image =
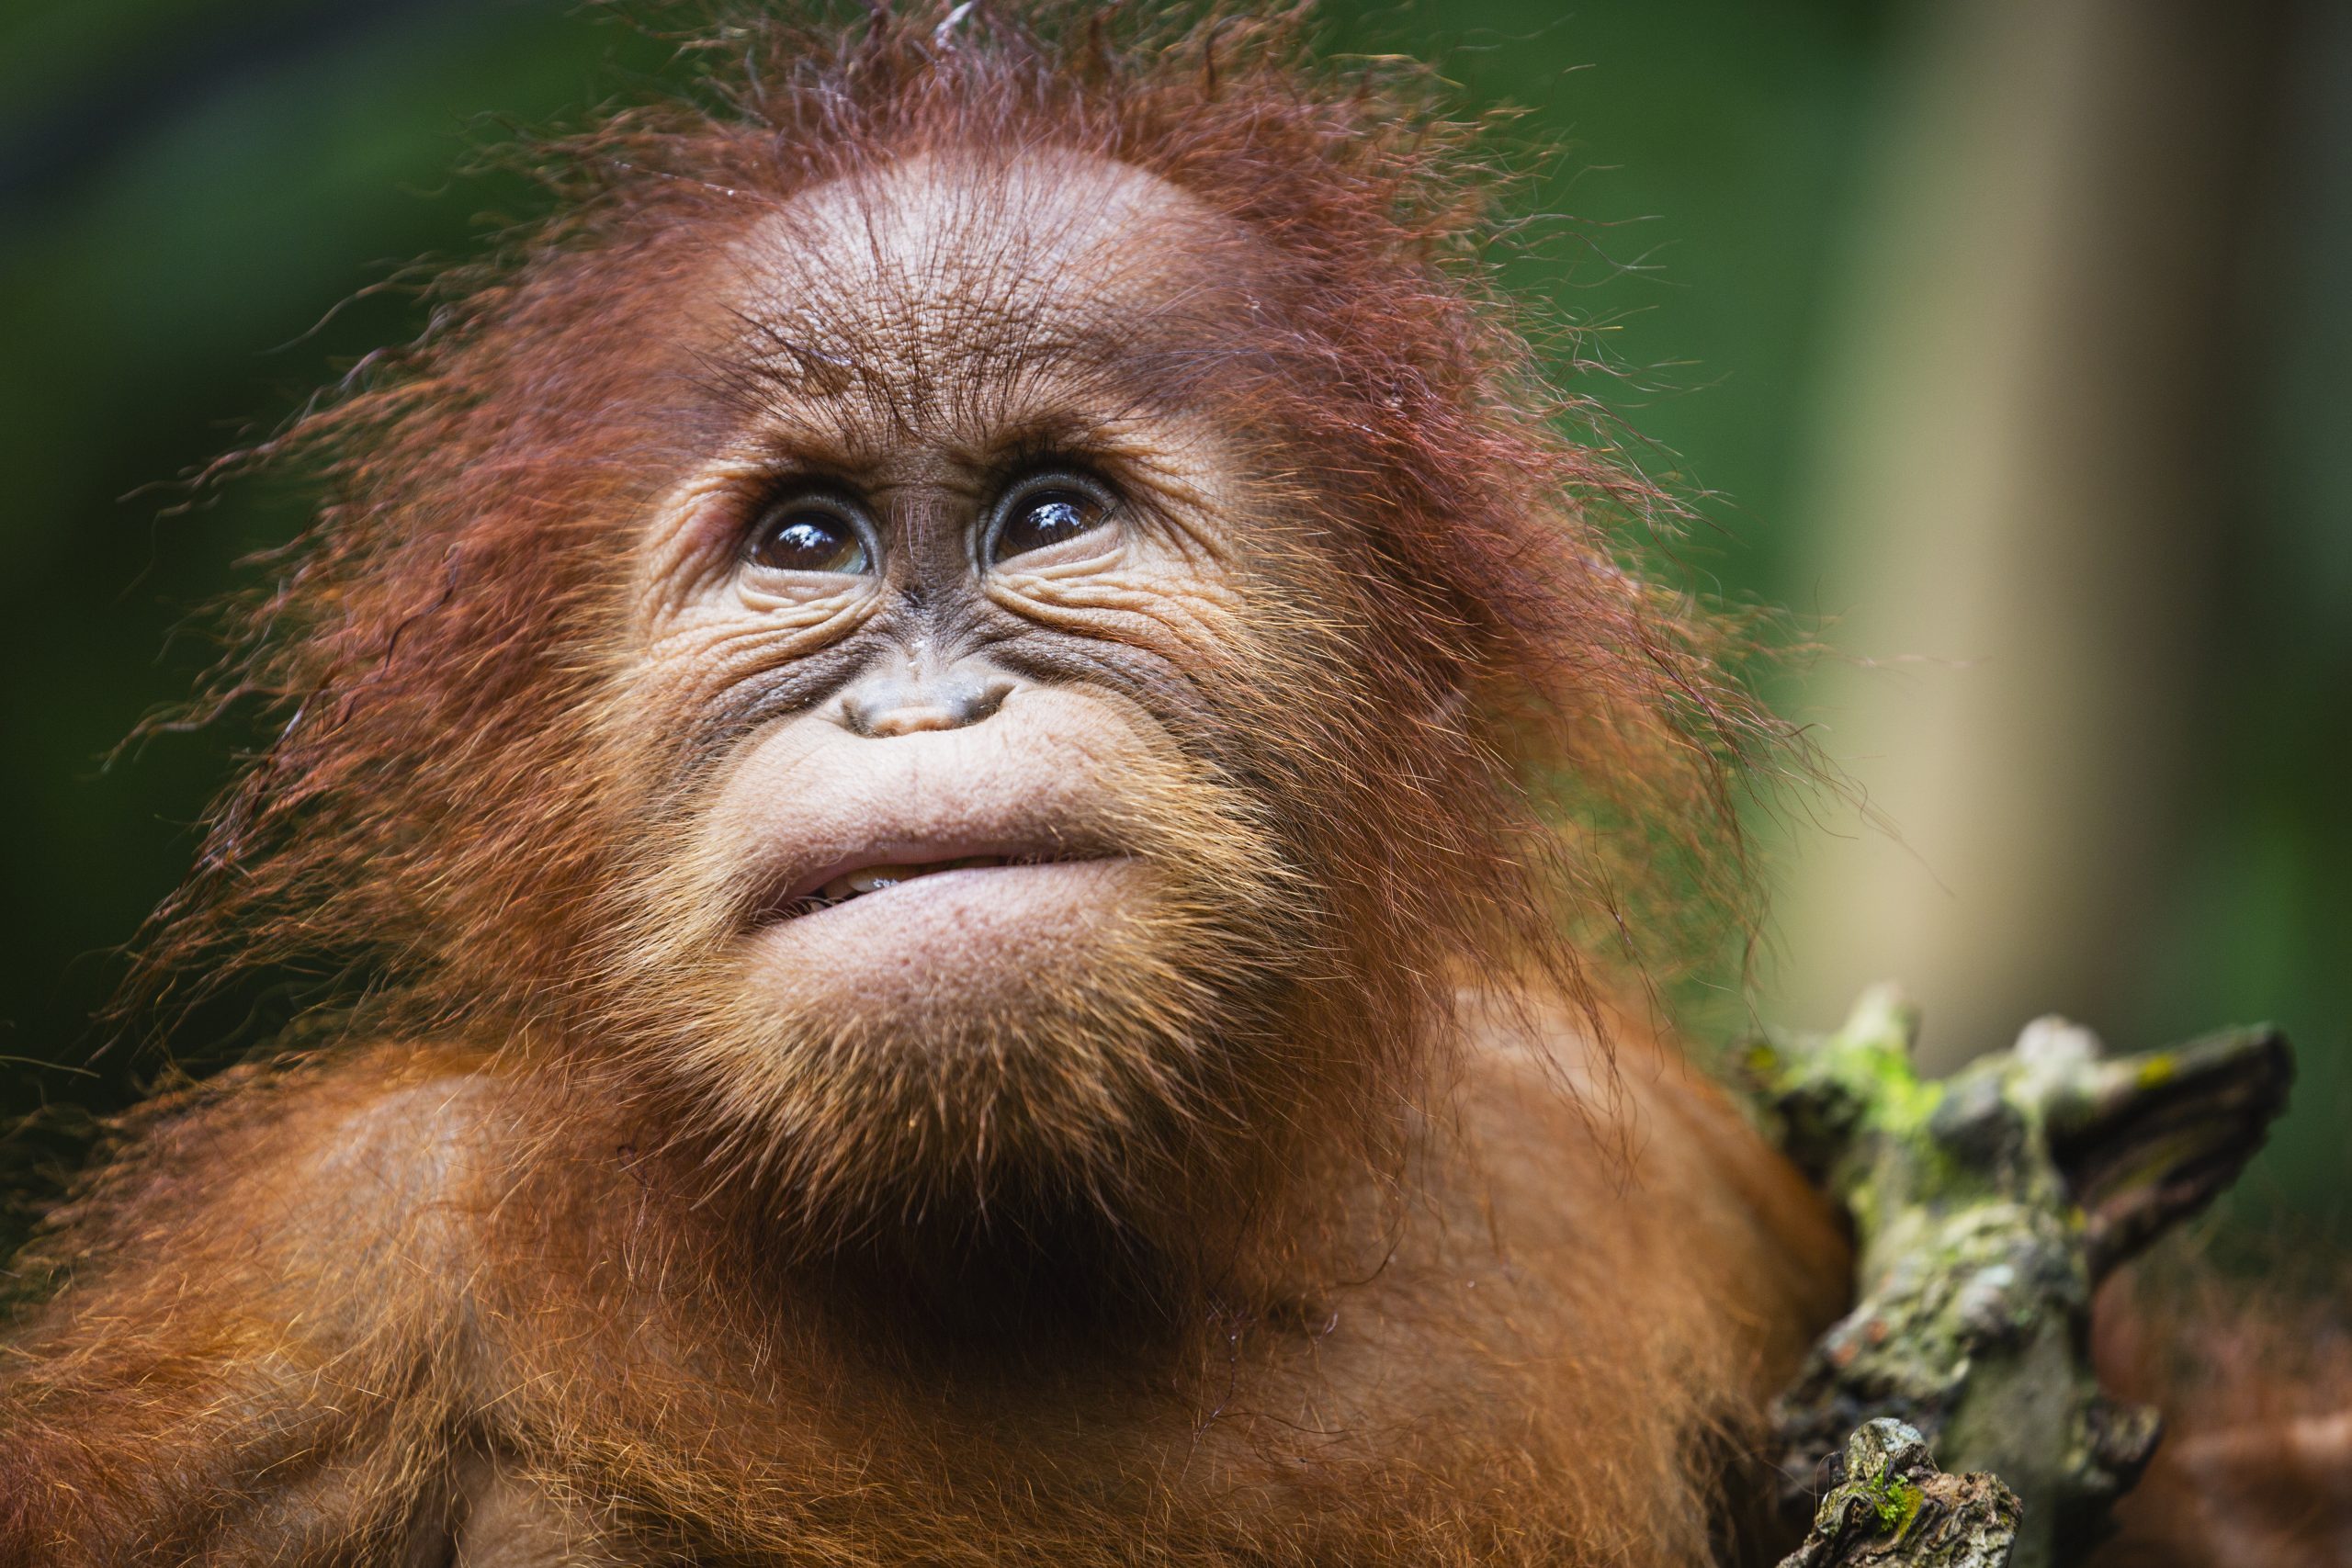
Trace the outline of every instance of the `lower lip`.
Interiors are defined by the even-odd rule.
[[[751,948],[763,958],[796,967],[811,964],[831,972],[860,968],[928,966],[1001,953],[1009,960],[1021,952],[1083,941],[1135,890],[1138,866],[1126,856],[1090,860],[972,867],[933,873],[766,925],[750,936]]]

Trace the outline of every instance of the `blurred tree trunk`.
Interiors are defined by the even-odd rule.
[[[1937,0],[1916,9],[1876,153],[1812,485],[1819,540],[1810,603],[1832,648],[1801,711],[1887,829],[1833,813],[1801,846],[1782,906],[1781,1015],[1804,1024],[1829,1021],[1868,980],[1899,976],[1932,1021],[1924,1053],[1932,1066],[2006,1045],[2025,1019],[2054,1010],[2094,1021],[2118,1017],[2170,852],[2199,702],[2200,649],[2227,630],[2207,623],[2217,547],[2237,517],[2232,467],[2246,439],[2232,420],[2243,344],[2233,287],[2281,51],[2289,0]]]

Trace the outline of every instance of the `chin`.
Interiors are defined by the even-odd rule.
[[[887,1234],[916,1219],[956,1224],[1031,1224],[1049,1210],[1082,1206],[1124,1224],[1198,1154],[1202,1139],[1241,1120],[1234,1099],[1275,987],[1238,963],[1227,924],[1160,883],[1147,861],[1109,858],[951,869],[763,924],[739,938],[722,994],[656,1057],[694,1094],[697,1123],[717,1127],[713,1168],[729,1183],[747,1183],[808,1232],[833,1240]]]

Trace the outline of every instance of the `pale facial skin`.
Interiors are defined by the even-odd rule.
[[[727,761],[699,849],[752,892],[754,915],[741,940],[746,984],[802,1006],[885,1016],[981,999],[1017,1005],[1019,988],[1055,973],[1144,893],[1131,856],[1132,778],[1168,752],[1163,717],[1196,702],[1192,672],[1213,669],[1238,640],[1234,455],[1194,412],[1152,400],[1152,378],[1135,367],[1167,341],[1198,351],[1201,321],[1236,305],[1204,287],[1218,251],[1242,243],[1156,176],[1108,163],[1045,152],[986,169],[920,159],[887,175],[811,190],[758,226],[740,247],[741,293],[729,308],[761,370],[735,439],[671,494],[650,533],[639,574],[635,683],[660,710],[709,715],[742,749]]]

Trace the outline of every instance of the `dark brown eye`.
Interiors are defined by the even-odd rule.
[[[837,511],[803,502],[775,507],[755,525],[747,544],[747,559],[761,567],[786,571],[859,574],[870,570],[870,554],[861,531],[853,521]]]
[[[1113,511],[1108,498],[1091,488],[1069,479],[1052,479],[1017,488],[1002,504],[989,554],[991,563],[1041,550],[1102,527]]]

